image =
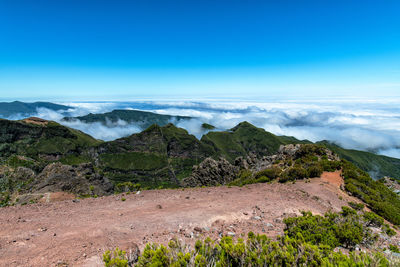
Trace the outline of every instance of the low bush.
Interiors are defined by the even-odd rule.
[[[235,241],[230,237],[222,237],[219,242],[212,241],[209,237],[204,240],[197,240],[193,249],[182,244],[176,239],[172,239],[167,246],[155,244],[147,244],[135,265],[138,266],[249,266],[374,266],[390,266],[388,261],[381,253],[350,252],[348,256],[338,252],[334,252],[334,247],[343,246],[353,249],[357,244],[371,244],[374,240],[368,229],[364,227],[362,222],[364,217],[359,215],[354,209],[344,207],[341,213],[328,213],[323,216],[313,215],[309,212],[303,212],[303,216],[284,219],[286,226],[285,234],[272,241],[264,235],[259,235],[249,232],[246,240],[240,238]],[[131,262],[123,251],[117,249],[113,252],[109,251],[104,254],[103,259],[106,266],[133,266],[133,262]],[[398,248],[390,247],[391,251]]]
[[[360,203],[352,202],[348,202],[349,206],[358,211],[363,210],[365,206],[364,204]]]

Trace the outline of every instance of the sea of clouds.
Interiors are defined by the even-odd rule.
[[[45,119],[57,121],[65,125],[82,131],[102,140],[112,140],[142,131],[140,125],[131,124],[121,120],[115,123],[108,122],[104,125],[100,123],[85,123],[77,120],[66,122],[61,119],[65,116],[81,116],[90,113],[102,113],[111,111],[115,109],[135,109],[170,115],[190,116],[195,118],[184,121],[170,121],[199,138],[206,133],[201,126],[204,121],[215,126],[219,130],[228,130],[243,121],[247,121],[266,130],[278,135],[285,135],[312,141],[329,140],[343,147],[373,152],[393,157],[400,158],[400,98],[368,99],[336,98],[326,99],[304,99],[300,100],[280,99],[271,99],[259,101],[219,100],[218,99],[197,101],[189,100],[174,100],[119,102],[86,102],[58,103],[70,106],[69,110],[57,112],[46,109],[38,109],[36,114],[31,114]]]

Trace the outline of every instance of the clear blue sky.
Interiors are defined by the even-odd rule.
[[[159,0],[104,1],[74,0],[0,0],[0,98],[16,99],[29,98],[67,98],[126,99],[141,96],[183,95],[188,96],[302,96],[313,95],[324,96],[335,95],[368,96],[400,95],[400,1],[339,0],[333,1],[312,0],[251,1],[185,0],[179,1]]]

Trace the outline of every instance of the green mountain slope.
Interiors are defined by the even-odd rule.
[[[0,117],[6,118],[15,115],[19,115],[23,117],[27,117],[30,116],[36,112],[37,108],[46,108],[48,109],[57,111],[62,110],[67,110],[71,108],[69,106],[61,105],[56,104],[47,102],[42,102],[26,103],[18,101],[13,101],[15,102],[0,102]]]
[[[292,143],[308,143],[308,141],[301,141],[294,138],[285,136],[281,137],[268,132],[261,128],[258,128],[247,122],[242,122],[235,127],[228,131],[218,132],[210,132],[203,136],[201,140],[204,143],[208,144],[214,148],[217,156],[222,156],[231,161],[240,156],[246,156],[250,153],[254,153],[258,156],[270,155],[276,153],[281,145]]]
[[[174,116],[158,114],[150,112],[141,111],[135,110],[114,110],[106,113],[98,114],[93,114],[91,113],[87,115],[78,117],[65,117],[64,120],[69,121],[76,119],[86,123],[90,123],[99,122],[103,124],[107,124],[107,122],[116,123],[120,120],[126,121],[126,122],[139,124],[144,130],[153,124],[163,126],[167,124],[172,121],[178,121],[191,119],[191,117],[181,116]]]
[[[378,179],[384,176],[389,176],[395,178],[400,179],[400,159],[393,158],[368,152],[342,148],[339,146],[331,143],[327,141],[316,142],[325,146],[331,150],[336,153],[342,158],[347,160],[351,162],[361,169],[369,173],[374,179]]]
[[[109,180],[117,187],[121,184],[133,185],[139,184],[143,187],[151,188],[164,187],[178,187],[182,185],[182,180],[192,174],[193,166],[201,163],[210,156],[216,160],[221,156],[234,164],[236,157],[244,157],[254,155],[259,158],[277,153],[281,145],[297,143],[312,143],[306,140],[301,141],[291,137],[274,135],[245,121],[228,131],[208,133],[200,140],[183,129],[169,123],[164,126],[154,125],[139,133],[109,142],[99,141],[79,131],[71,129],[54,122],[41,120],[35,117],[20,121],[12,121],[0,119],[0,187],[1,195],[5,192],[35,192],[35,190],[60,190],[84,195],[97,194],[101,195],[111,191]],[[335,152],[341,157],[353,163],[366,172],[377,171],[379,176],[386,175],[399,179],[400,167],[400,160],[365,152],[344,149],[326,142],[319,142],[323,145]],[[213,172],[216,176],[220,175],[219,171],[207,170]],[[90,185],[96,185],[92,190]]]
[[[199,163],[208,156],[215,154],[213,148],[208,145],[201,142],[182,128],[178,128],[172,124],[168,124],[162,127],[157,125],[151,126],[143,132],[109,142],[104,143],[96,148],[98,156],[99,167],[115,182],[132,182],[153,187],[162,185],[167,186],[178,186],[181,179],[189,175],[193,166]]]
[[[49,121],[50,122],[45,121],[41,124],[31,123],[26,120],[18,121],[13,121],[0,119],[0,157],[4,158],[12,154],[25,155],[37,159],[46,156],[60,157],[80,153],[85,149],[101,143],[101,141],[97,140],[86,134],[80,131],[68,128],[57,123]]]

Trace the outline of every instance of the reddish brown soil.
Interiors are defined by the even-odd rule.
[[[321,175],[321,179],[330,183],[340,188],[341,185],[344,185],[344,181],[342,177],[341,176],[341,171],[338,171],[334,172],[325,172]]]
[[[73,266],[101,266],[101,256],[105,250],[116,247],[129,248],[131,243],[137,243],[142,250],[145,243],[150,242],[166,243],[171,237],[177,237],[187,244],[192,244],[196,237],[210,236],[215,239],[227,234],[238,236],[249,231],[266,234],[273,237],[283,232],[282,218],[298,214],[302,210],[308,210],[320,214],[332,209],[337,211],[352,198],[339,190],[337,183],[340,172],[335,173],[324,173],[323,178],[311,179],[311,182],[299,181],[294,184],[256,184],[243,187],[222,187],[168,190],[158,190],[144,191],[138,194],[111,196],[94,199],[86,199],[75,202],[69,200],[51,203],[44,203],[0,209],[0,266],[52,266],[63,263]],[[342,195],[342,200],[337,197]],[[122,201],[123,196],[126,200]]]
[[[29,117],[31,118],[27,118],[23,120],[24,122],[34,124],[44,126],[42,125],[47,125],[48,123],[48,121],[40,118],[34,117]]]

